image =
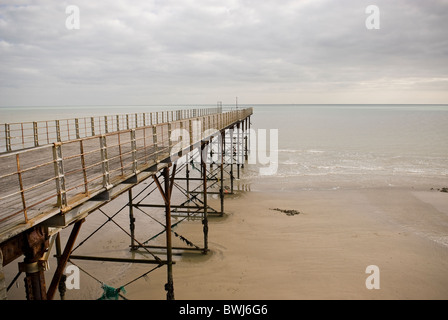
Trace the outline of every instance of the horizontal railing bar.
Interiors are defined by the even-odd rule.
[[[188,109],[189,112],[182,112],[185,110],[174,110],[134,113],[76,118],[21,122],[5,123],[0,124],[5,128],[4,139],[0,139],[0,148],[5,148],[7,152],[11,152],[13,147],[16,149],[23,149],[31,147],[37,147],[41,137],[48,144],[51,142],[69,139],[73,135],[80,138],[81,136],[86,137],[104,133],[120,131],[124,129],[129,130],[144,127],[148,125],[165,125],[169,122],[179,122],[188,120],[199,116],[202,117],[214,114],[222,114],[222,107],[212,107],[214,108]],[[8,142],[3,146],[5,140]],[[154,118],[156,123],[152,123]],[[160,117],[163,122],[160,122]],[[49,135],[52,135],[51,140]]]

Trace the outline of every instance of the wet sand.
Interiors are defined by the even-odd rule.
[[[226,218],[211,218],[209,235],[211,252],[206,256],[195,254],[184,255],[174,267],[175,299],[402,299],[448,299],[448,194],[432,191],[416,191],[412,189],[367,189],[360,190],[305,191],[301,192],[245,192],[234,198],[226,200]],[[145,282],[137,284],[135,290],[129,290],[128,298],[136,299],[164,299],[164,293],[156,290],[144,292]],[[380,289],[366,289],[367,276],[366,267],[370,265],[377,265],[380,271]],[[179,232],[188,235],[198,228],[194,222],[186,222],[179,228]],[[301,214],[289,216],[272,208],[298,210]],[[163,271],[158,280],[151,278],[152,286],[160,279],[160,286],[165,280]]]
[[[209,254],[191,253],[175,256],[174,275],[175,299],[209,300],[252,299],[292,300],[305,299],[448,299],[448,194],[423,188],[368,188],[362,189],[265,191],[260,190],[279,190],[278,186],[267,181],[268,186],[252,187],[252,191],[241,191],[225,199],[225,217],[209,217]],[[79,261],[79,265],[92,275],[109,285],[118,287],[129,282],[154,266]],[[84,244],[76,253],[108,256],[129,256],[129,238],[113,225]],[[127,285],[125,297],[132,299],[165,299],[166,268],[162,267],[145,277]],[[67,299],[97,299],[103,294],[99,282],[81,272],[81,290],[67,290]],[[196,244],[202,245],[202,223],[197,220],[181,222],[174,230]],[[87,218],[78,242],[104,221],[105,217],[96,211]],[[380,289],[366,289],[366,267],[375,264],[379,269]],[[23,279],[18,279],[19,288],[13,288],[7,296],[11,299],[24,299]],[[158,225],[151,220],[146,224],[137,224],[136,235],[143,235],[146,227]],[[125,211],[122,217],[117,217],[123,226],[128,227],[128,217]],[[274,209],[297,210],[301,214],[289,215]],[[17,266],[8,266],[7,276],[15,276]],[[211,205],[219,209],[218,199],[210,199]],[[180,244],[179,238],[174,237],[173,245]],[[119,200],[113,206],[122,207]],[[163,245],[164,235],[159,240]],[[53,260],[52,271],[56,267]]]

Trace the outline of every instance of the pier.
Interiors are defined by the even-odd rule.
[[[26,297],[30,300],[46,300],[57,299],[57,291],[64,300],[65,286],[65,269],[68,263],[82,260],[150,265],[150,269],[133,282],[159,268],[166,268],[166,299],[173,300],[175,291],[173,265],[173,255],[185,251],[207,254],[210,249],[208,243],[208,217],[212,215],[221,216],[225,213],[224,202],[226,195],[234,193],[234,179],[238,178],[248,156],[250,141],[250,118],[253,112],[252,108],[240,108],[224,111],[221,105],[216,108],[180,110],[34,122],[1,124],[0,141],[0,258],[0,299],[7,299],[8,290],[21,274],[25,274]],[[106,224],[114,224],[129,238],[129,246],[122,249],[134,252],[132,257],[75,254],[76,249],[89,239],[90,235],[80,243],[78,238],[81,228],[89,222],[89,215],[97,211],[106,217],[106,222],[93,231],[92,236]],[[202,226],[201,243],[192,242],[188,236],[177,233],[173,228],[186,219],[200,221]],[[142,234],[136,213],[146,217],[161,230],[155,234]],[[18,263],[18,275],[12,279],[5,279],[2,268],[11,263]],[[115,212],[107,212],[104,208],[113,201],[126,197],[125,204]],[[128,218],[126,225],[116,221],[115,217],[125,212]],[[57,258],[56,270],[48,270],[49,257]],[[219,198],[218,207],[212,207],[207,199],[211,196]],[[69,235],[64,244],[60,233],[69,229]],[[115,296],[125,297],[120,293],[120,288],[112,288]],[[181,246],[173,245],[173,237],[185,245]],[[44,276],[51,272],[51,281],[47,284]],[[163,236],[164,243],[152,243]]]

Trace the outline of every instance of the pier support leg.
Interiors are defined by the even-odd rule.
[[[6,283],[3,271],[3,256],[1,248],[0,251],[0,300],[6,300],[7,298],[7,290]]]
[[[128,192],[128,197],[129,203],[128,201],[129,211],[130,226],[131,244],[131,250],[134,250],[135,246],[135,218],[133,212],[133,202],[132,187]]]
[[[231,190],[231,194],[235,193],[234,192],[234,174],[233,170],[234,158],[235,151],[234,153],[234,140],[233,142],[234,136],[234,126],[230,131],[230,174]]]
[[[245,126],[244,143],[244,149],[245,161],[249,160],[248,159],[248,137],[249,127],[248,129],[249,118],[246,118],[245,121]]]
[[[207,200],[207,175],[206,164],[204,156],[205,149],[207,145],[207,143],[202,141],[201,146],[201,163],[202,173],[203,195],[203,203],[204,207],[202,225],[203,223],[204,244],[203,253],[207,253],[208,251],[208,222],[207,205],[208,207]]]
[[[21,271],[26,273],[25,282],[26,296],[28,300],[46,300],[47,298],[44,271],[45,266],[40,259],[41,259],[48,248],[49,245],[47,229],[43,228],[37,227],[27,234],[25,243],[24,252],[25,257],[23,262],[18,264]]]
[[[244,168],[245,160],[245,145],[244,140],[245,142],[245,138],[246,126],[245,128],[246,123],[245,120],[242,120],[241,123],[241,137],[240,141],[241,149],[240,160],[241,158],[241,166],[242,170]]]
[[[236,140],[237,146],[236,145],[237,150],[236,154],[237,168],[237,178],[240,179],[240,149],[241,145],[240,140],[240,132],[241,134],[240,126],[240,122],[238,122],[237,127],[237,142]]]
[[[220,193],[221,211],[221,217],[224,213],[224,181],[223,183],[224,177],[224,166],[225,140],[225,130],[221,131],[221,142],[220,149],[221,147],[220,171]]]
[[[171,192],[169,171],[169,167],[165,167],[163,172],[164,176],[165,210],[166,221],[165,225],[166,231],[167,267],[167,282],[165,286],[165,290],[167,291],[167,300],[174,300],[173,272],[172,248],[171,229]]]
[[[247,145],[248,149],[248,153],[250,152],[251,140],[251,126],[250,115],[248,118],[248,141]]]
[[[42,267],[39,263],[39,261],[32,261],[35,259],[32,257],[28,257],[21,265],[21,270],[26,271],[25,284],[26,294],[27,300],[46,300],[46,288],[45,284],[44,271]]]
[[[74,224],[68,240],[67,241],[65,248],[62,254],[58,259],[58,265],[48,290],[47,297],[48,300],[52,300],[63,275],[67,262],[70,257],[71,252],[75,243],[80,230],[81,226],[85,220],[83,219],[78,221]]]
[[[64,274],[62,274],[60,279],[58,287],[61,301],[62,300],[65,300],[66,285],[65,280],[66,282],[66,275]],[[61,240],[60,233],[58,233],[56,237],[56,254],[58,261],[58,265],[61,261],[62,253]],[[47,294],[47,299],[48,297],[48,292]]]
[[[186,192],[187,198],[189,201],[190,197],[190,174],[189,165],[190,157],[190,153],[189,153],[185,156],[187,157],[186,166]]]

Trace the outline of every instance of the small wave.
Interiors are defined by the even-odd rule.
[[[335,173],[339,173],[357,171],[355,172],[362,171],[379,171],[384,170],[384,167],[378,166],[377,167],[373,166],[349,166],[337,165],[331,166],[320,165],[316,166],[310,166],[313,168],[320,170],[327,170],[331,171]]]
[[[320,150],[310,149],[305,151],[308,153],[323,153],[326,151]]]
[[[295,149],[278,149],[277,151],[280,153],[314,153],[325,153],[325,151],[324,150],[310,149],[305,150]]]
[[[428,238],[437,243],[446,247],[448,247],[448,236],[428,236]]]
[[[426,173],[425,172],[425,170],[421,169],[413,168],[395,168],[394,167],[393,172],[402,173],[420,174]]]
[[[303,150],[291,149],[278,149],[278,152],[283,153],[299,153],[303,152]]]
[[[384,170],[384,167],[380,166],[336,166],[336,168],[352,170],[369,171],[375,171]]]
[[[280,162],[280,164],[285,165],[298,165],[299,163],[294,161],[288,160],[286,161]]]

